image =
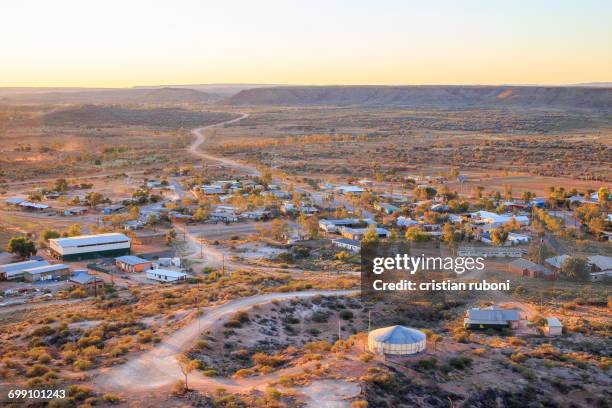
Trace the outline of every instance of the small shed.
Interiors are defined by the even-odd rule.
[[[546,323],[544,327],[544,334],[549,337],[562,335],[562,331],[563,327],[562,323],[555,317],[549,317],[547,318],[546,319]]]

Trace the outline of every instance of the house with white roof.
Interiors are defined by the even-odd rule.
[[[188,274],[181,272],[172,270],[160,269],[151,269],[146,271],[146,275],[148,279],[154,280],[160,282],[174,282],[186,280]]]
[[[341,194],[351,194],[358,195],[362,194],[365,190],[362,188],[358,186],[350,185],[346,185],[342,186],[336,187],[336,191]]]
[[[514,218],[520,225],[529,225],[530,223],[529,217],[525,215],[503,214],[502,215],[495,213],[487,211],[478,211],[471,214],[473,219],[478,222],[482,222],[489,225],[493,227],[498,227],[506,224]]]

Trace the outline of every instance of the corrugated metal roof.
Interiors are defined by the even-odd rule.
[[[67,265],[63,264],[52,264],[54,265],[40,266],[42,267],[29,268],[23,271],[33,275],[38,274],[56,271],[70,268]]]
[[[49,265],[48,261],[31,260],[27,261],[0,265],[0,272],[5,273],[20,272],[26,269],[31,268],[39,267]]]
[[[125,255],[127,256],[120,256],[115,259],[123,263],[134,266],[135,265],[151,262],[145,259],[141,258],[137,256],[129,255]]]
[[[62,247],[70,247],[90,245],[101,245],[114,242],[123,241],[130,241],[130,238],[123,234],[119,233],[105,233],[107,234],[88,235],[84,235],[72,237],[52,239],[48,241],[54,242]]]
[[[561,322],[555,317],[548,317],[549,318],[546,318],[548,328],[549,327],[563,327]]]
[[[520,316],[519,311],[515,310],[499,309],[485,309],[473,308],[468,310],[467,316],[468,320],[467,323],[480,323],[503,324],[507,323],[509,321],[516,321],[520,320]]]
[[[91,282],[102,281],[102,279],[97,276],[91,275],[87,273],[77,273],[70,278],[70,281],[75,282],[81,284],[87,284]]]
[[[595,255],[588,257],[588,262],[596,266],[603,271],[608,270],[612,270],[612,257],[599,255]]]
[[[370,333],[374,340],[380,342],[392,344],[407,344],[420,342],[426,339],[426,335],[421,331],[403,326],[392,326],[375,330]]]

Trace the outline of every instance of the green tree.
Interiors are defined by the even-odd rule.
[[[605,187],[601,187],[598,191],[598,201],[601,207],[603,208],[607,208],[609,201],[610,193],[609,189]]]
[[[562,263],[560,267],[560,275],[568,280],[585,281],[589,278],[589,273],[587,263],[585,259],[577,257],[570,256],[565,259]]]
[[[372,225],[367,228],[367,229],[361,242],[364,245],[371,244],[375,244],[379,242],[379,237],[376,228],[376,226]]]
[[[17,255],[24,259],[35,254],[36,252],[36,248],[34,242],[27,237],[19,236],[21,237],[12,237],[9,241],[7,247],[7,251]]]
[[[75,223],[68,228],[65,233],[66,236],[71,237],[82,235],[81,230],[81,225],[77,223]]]
[[[66,179],[64,178],[60,178],[56,180],[54,184],[54,190],[60,192],[65,192],[68,188],[68,183]]]
[[[415,242],[423,242],[428,241],[431,239],[431,235],[428,234],[423,231],[422,230],[419,226],[413,226],[406,229],[405,237],[408,241]]]
[[[490,234],[491,236],[491,240],[494,246],[501,246],[504,244],[508,237],[508,232],[506,231],[502,228],[497,228],[492,230]]]
[[[94,208],[103,201],[103,197],[101,193],[95,192],[90,192],[86,194],[86,202],[93,208]]]
[[[58,231],[51,229],[47,229],[43,232],[42,237],[42,241],[46,243],[48,243],[50,239],[60,238],[60,234]]]

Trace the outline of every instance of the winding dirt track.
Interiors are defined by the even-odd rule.
[[[356,291],[332,291],[319,290],[285,293],[271,293],[233,300],[225,304],[208,309],[203,316],[195,319],[182,328],[167,336],[158,344],[154,348],[134,357],[125,364],[112,368],[93,379],[93,383],[102,389],[110,391],[139,392],[171,387],[175,382],[184,378],[176,359],[178,355],[192,347],[203,332],[209,329],[219,320],[227,317],[239,311],[276,300],[286,300],[294,298],[305,298],[321,295],[336,295],[340,296],[354,294]],[[208,378],[195,371],[189,375],[189,387],[198,390],[212,390],[221,387],[229,391],[240,392],[264,386],[280,376],[296,370],[296,368],[290,368],[271,374],[249,379]]]
[[[244,112],[240,117],[227,121],[194,129],[192,132],[196,137],[195,141],[188,147],[188,152],[203,159],[219,162],[226,166],[231,167],[250,175],[259,175],[259,171],[253,166],[246,164],[227,158],[213,155],[204,151],[200,150],[200,148],[206,141],[206,132],[212,129],[240,121],[250,116]]]

